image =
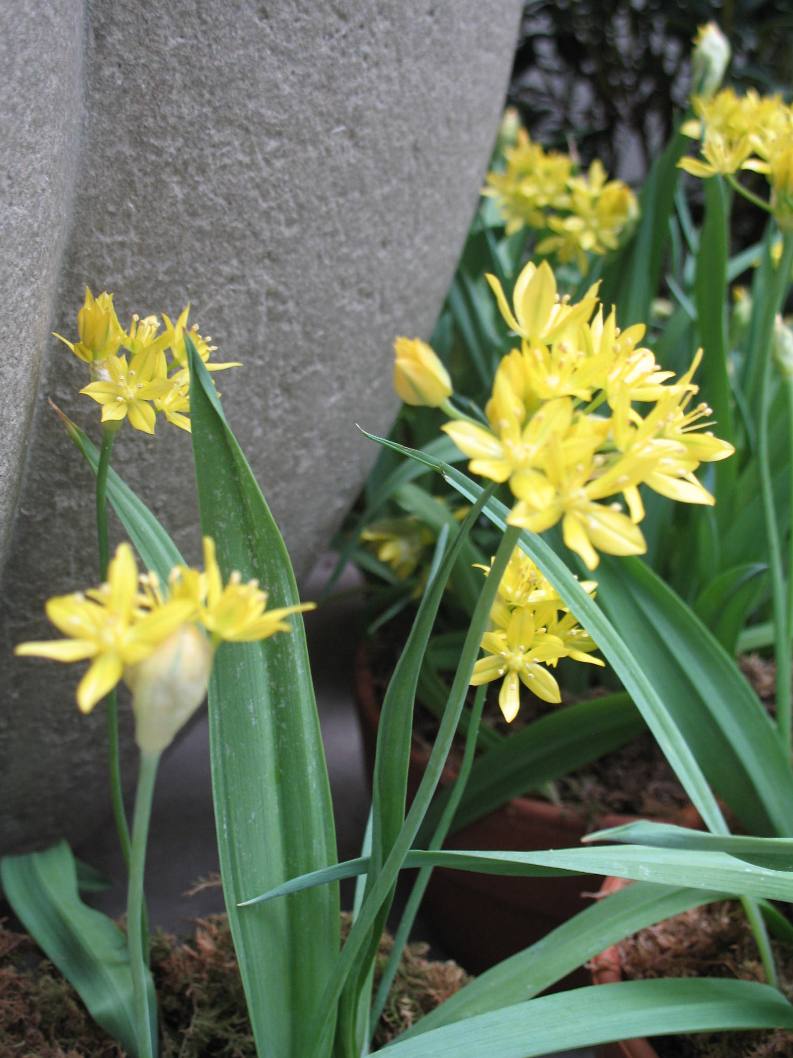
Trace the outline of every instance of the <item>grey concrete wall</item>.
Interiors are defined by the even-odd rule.
[[[73,221],[60,275],[54,329],[73,336],[84,284],[113,291],[123,324],[133,311],[177,314],[188,298],[201,331],[213,335],[222,359],[242,360],[244,367],[221,377],[225,407],[286,536],[299,572],[305,572],[343,516],[376,454],[353,424],[385,431],[396,408],[391,389],[391,342],[397,333],[428,335],[440,306],[477,199],[503,102],[520,8],[518,0],[465,0],[448,4],[419,0],[345,0],[321,5],[306,1],[95,0],[78,26],[79,5],[62,4],[70,35],[56,27],[37,59],[42,79],[55,53],[63,64],[62,89],[42,117],[60,126],[62,227]],[[14,642],[49,635],[40,607],[45,596],[91,583],[94,575],[92,480],[44,403],[49,395],[97,438],[98,407],[76,393],[87,380],[84,366],[45,333],[52,299],[31,295],[38,323],[29,346],[43,361],[36,430],[22,430],[30,455],[2,585],[0,700],[4,703],[0,734],[2,831],[6,847],[61,834],[77,838],[106,811],[102,717],[80,718],[72,702],[76,673],[43,661],[6,661]],[[125,428],[116,442],[115,465],[155,510],[191,559],[200,553],[189,438],[163,422],[154,439]],[[46,223],[34,215],[22,219],[35,229],[50,271],[57,271],[57,245],[48,243]],[[84,36],[82,147],[78,147],[76,104],[81,32]],[[67,207],[68,166],[80,150],[74,204]],[[23,20],[32,26],[44,0],[23,6]]]

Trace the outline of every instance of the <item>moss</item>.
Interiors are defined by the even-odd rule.
[[[193,935],[185,941],[161,932],[152,939],[152,966],[160,1002],[161,1058],[257,1058],[247,1018],[244,997],[226,915],[216,915],[196,921]],[[0,921],[0,1055],[4,1058],[124,1058],[125,1053],[93,1022],[72,988],[26,936],[10,931]],[[434,962],[426,958],[426,945],[412,944],[406,952],[377,1032],[376,1042],[379,1047],[402,1032],[469,980],[457,964]],[[393,941],[385,935],[377,957],[376,979],[384,966]],[[349,916],[343,916],[342,931],[348,930]]]

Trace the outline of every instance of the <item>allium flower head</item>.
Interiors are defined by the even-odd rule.
[[[107,582],[85,592],[51,598],[45,606],[48,618],[67,639],[19,644],[16,655],[42,657],[64,662],[91,661],[77,689],[77,705],[86,714],[123,679],[132,692],[138,744],[148,752],[160,752],[199,706],[206,692],[214,651],[221,642],[254,642],[291,629],[286,616],[313,608],[314,603],[266,610],[267,596],[254,580],[245,583],[234,572],[224,586],[216,560],[213,540],[204,538],[205,570],[201,571],[180,565],[173,569],[165,591],[153,572],[139,576],[131,545],[122,542],[109,565]]]
[[[528,264],[516,280],[512,310],[498,280],[489,278],[503,316],[521,338],[521,346],[504,357],[496,372],[491,397],[486,406],[487,426],[454,419],[442,428],[470,460],[470,472],[500,483],[507,482],[516,501],[507,521],[533,532],[542,532],[561,522],[564,541],[593,570],[599,562],[598,552],[633,556],[647,550],[639,525],[645,514],[639,489],[643,485],[679,502],[710,503],[714,500],[694,475],[700,463],[727,458],[734,450],[707,430],[710,410],[703,404],[688,408],[699,387],[692,381],[701,353],[680,378],[660,369],[651,350],[642,345],[646,327],[639,323],[620,331],[614,310],[604,316],[594,286],[577,305],[559,300],[549,266]]]
[[[558,684],[548,667],[555,667],[563,657],[601,666],[605,663],[590,656],[597,646],[576,620],[553,587],[524,553],[517,548],[513,553],[502,578],[491,614],[492,627],[483,638],[481,646],[485,656],[476,662],[471,683],[477,685],[501,679],[499,705],[506,720],[511,723],[519,711],[521,683],[545,702],[560,703],[561,696]],[[582,587],[592,595],[597,585],[587,581]],[[482,567],[489,576],[490,567]]]

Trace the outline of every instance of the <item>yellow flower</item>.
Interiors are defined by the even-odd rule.
[[[177,364],[184,368],[188,365],[187,355],[184,338],[187,332],[196,348],[197,352],[209,371],[217,371],[242,366],[240,362],[233,362],[215,363],[211,362],[211,354],[216,351],[217,347],[209,343],[213,340],[209,337],[204,338],[199,333],[195,324],[187,331],[187,324],[190,308],[189,303],[181,312],[175,323],[163,312],[163,317],[169,346]]]
[[[607,175],[600,161],[595,159],[586,176],[572,177],[569,182],[570,193],[569,216],[548,216],[547,225],[554,234],[537,243],[537,252],[541,254],[556,254],[561,262],[575,261],[581,273],[586,274],[588,267],[588,253],[602,255],[618,246],[620,235],[638,217],[638,206],[635,194],[620,180],[607,181]]]
[[[78,343],[72,343],[58,333],[54,335],[72,350],[75,356],[87,363],[100,362],[116,354],[125,336],[117,317],[113,304],[113,295],[104,291],[95,299],[90,289],[86,286],[84,304],[78,312],[77,321],[79,339]]]
[[[234,571],[224,587],[217,560],[214,540],[204,537],[204,573],[180,565],[173,571],[169,583],[170,599],[186,601],[192,604],[198,622],[209,632],[213,642],[252,642],[267,638],[279,631],[291,631],[291,626],[283,619],[294,613],[310,611],[315,608],[315,604],[309,603],[267,610],[267,593],[260,589],[256,579],[243,584],[240,573]]]
[[[513,293],[514,313],[507,300],[500,282],[494,275],[487,274],[486,278],[496,298],[501,315],[512,330],[531,343],[552,341],[560,339],[590,317],[597,303],[597,284],[592,286],[581,301],[573,306],[558,296],[555,276],[546,261],[538,267],[529,261],[517,278]]]
[[[506,222],[506,232],[511,234],[525,226],[540,228],[545,225],[545,210],[564,208],[568,198],[567,184],[573,165],[571,156],[557,152],[547,152],[538,144],[532,142],[523,128],[516,132],[516,145],[505,150],[506,167],[504,172],[492,171],[488,173],[484,195],[495,199]]]
[[[453,389],[448,372],[436,354],[427,343],[419,339],[409,339],[405,337],[398,337],[394,343],[395,360],[394,369],[394,387],[399,398],[408,405],[416,406],[439,407],[451,396]]]
[[[173,387],[173,383],[158,373],[157,358],[150,357],[145,353],[134,355],[129,363],[125,356],[113,356],[102,364],[102,378],[85,386],[80,392],[90,397],[102,406],[102,422],[119,421],[128,418],[131,426],[143,432],[154,434],[156,416],[152,401],[165,398]]]
[[[529,607],[516,609],[511,615],[506,628],[498,628],[485,634],[481,646],[487,656],[478,660],[474,667],[471,684],[476,686],[499,679],[503,680],[499,695],[499,705],[506,720],[510,723],[518,713],[520,701],[520,682],[542,700],[555,704],[562,700],[557,680],[541,663],[556,660],[562,655],[564,648],[562,641],[536,628],[533,611]]]
[[[193,607],[184,601],[169,602],[151,609],[145,608],[138,587],[137,568],[130,544],[122,543],[109,564],[107,583],[88,592],[54,597],[46,603],[48,619],[68,638],[49,642],[27,642],[16,647],[15,654],[23,656],[39,656],[63,662],[92,661],[77,690],[77,703],[82,712],[87,713],[118,684],[128,667],[137,665],[149,656],[189,618]]]
[[[407,517],[383,519],[373,523],[361,532],[361,539],[371,545],[378,559],[391,568],[399,579],[404,580],[412,575],[434,541],[434,537],[431,531],[415,517]]]

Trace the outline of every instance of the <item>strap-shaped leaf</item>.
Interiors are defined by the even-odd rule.
[[[700,905],[724,898],[724,894],[637,882],[597,901],[526,949],[501,962],[476,978],[424,1017],[405,1034],[406,1038],[476,1015],[503,1008],[538,995],[608,947],[641,929]]]
[[[705,978],[699,979],[637,981],[587,987],[535,999],[478,1016],[410,1038],[399,1039],[373,1054],[391,1058],[514,1058],[533,1058],[563,1049],[638,1037],[714,1031],[772,1028],[793,1029],[793,1007],[777,989],[752,982]]]
[[[79,896],[76,863],[68,844],[62,841],[43,852],[4,857],[0,862],[0,876],[6,898],[17,916],[42,950],[77,991],[94,1020],[112,1036],[134,1058],[140,1053],[133,1002],[133,989],[126,937],[109,917],[83,903]],[[149,976],[149,1008],[156,1019],[156,1000],[152,982]],[[157,1034],[155,1019],[151,1027],[155,1055]]]
[[[336,887],[328,887],[277,906],[240,914],[236,905],[252,884],[268,887],[296,874],[332,862],[336,855],[331,800],[302,621],[299,614],[288,618],[293,630],[255,644],[222,643],[215,658],[209,693],[209,709],[213,791],[224,892],[259,1058],[304,1058],[311,1051],[303,1035],[331,973],[339,942],[339,907]],[[269,607],[289,606],[299,602],[295,579],[282,538],[245,458],[223,414],[211,378],[187,336],[190,360],[192,430],[202,531],[215,539],[218,560],[225,578],[238,569],[244,579],[256,577],[269,594]]]
[[[661,689],[666,707],[714,787],[749,831],[762,834],[786,834],[793,818],[793,775],[767,713],[731,658],[687,605],[639,559],[612,559],[604,556],[598,571],[598,600],[650,680]]]
[[[639,821],[618,827],[611,828],[588,835],[587,841],[603,841],[610,840],[646,846],[704,851],[721,851],[754,864],[776,870],[793,871],[793,838],[768,838],[738,835],[714,835],[674,825]]]
[[[402,864],[403,869],[431,866],[476,873],[501,875],[511,877],[551,877],[562,874],[598,874],[666,885],[680,885],[694,889],[718,891],[741,897],[793,901],[793,871],[773,869],[718,851],[640,846],[632,844],[535,851],[417,850],[409,851]],[[298,877],[246,901],[245,906],[253,906],[367,872],[369,864],[368,858],[358,858]]]

